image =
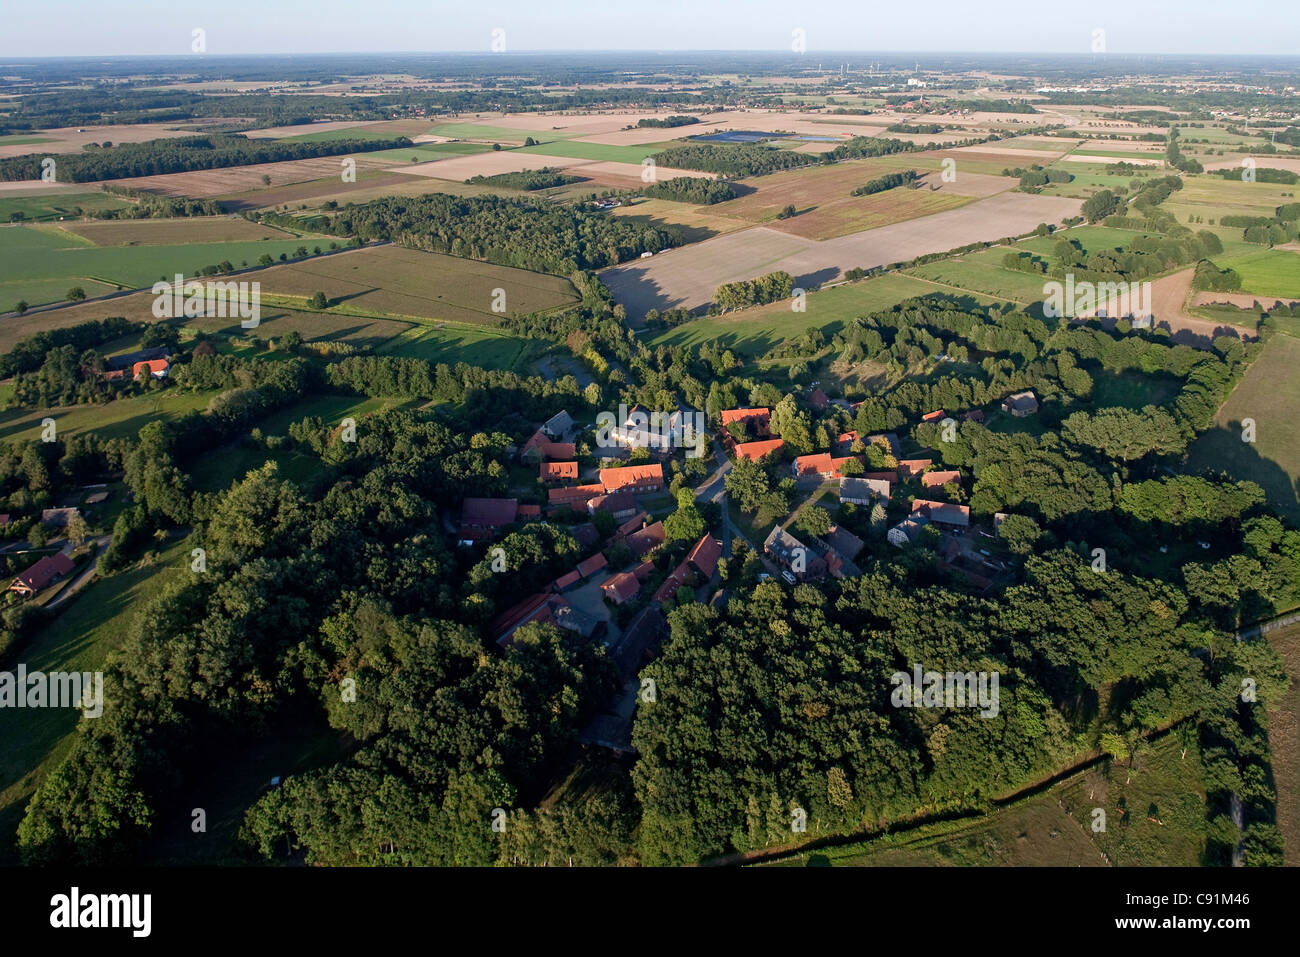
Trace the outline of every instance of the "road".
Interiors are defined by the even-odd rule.
[[[95,547],[95,556],[89,565],[73,578],[60,593],[44,606],[46,610],[53,610],[77,593],[93,576],[101,555],[111,541],[112,536],[102,536],[93,540]],[[72,550],[72,543],[68,543],[62,551],[66,553]]]
[[[752,551],[759,552],[748,538],[733,525],[727,505],[725,479],[733,464],[720,444],[715,439],[712,444],[717,467],[707,480],[696,489],[696,497],[702,500],[717,503],[721,507],[723,540],[723,556],[730,559],[732,552],[732,542],[735,537],[741,537]]]

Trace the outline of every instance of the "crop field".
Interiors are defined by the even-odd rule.
[[[11,139],[0,138],[0,158],[39,152],[44,155],[55,155],[63,153],[80,153],[86,144],[108,142],[116,144],[192,135],[193,130],[169,129],[162,124],[147,124],[136,124],[55,128],[36,131],[31,136],[40,138],[38,145],[22,141],[32,139],[26,135]]]
[[[734,232],[640,261],[605,270],[601,277],[631,316],[642,316],[649,308],[694,307],[709,302],[719,285],[784,269],[806,288],[829,282],[848,269],[906,261],[923,254],[942,252],[981,240],[992,241],[1030,231],[1041,222],[1056,222],[1078,212],[1079,201],[1007,192],[951,210],[819,242],[761,227]]]
[[[98,246],[142,246],[282,240],[296,239],[293,234],[269,225],[261,225],[239,217],[200,217],[169,219],[154,219],[65,223],[61,228],[76,235],[89,240]]]
[[[568,140],[559,142],[551,142],[536,146],[522,148],[513,152],[606,162],[614,162],[635,164],[639,166],[645,159],[653,156],[657,151],[681,144],[668,141],[655,142],[644,144],[623,146]],[[670,131],[664,131],[664,135],[670,137]]]
[[[751,357],[764,354],[781,341],[798,338],[810,329],[822,329],[830,336],[847,321],[893,305],[908,298],[937,292],[933,286],[901,274],[889,274],[809,293],[806,300],[806,312],[793,313],[789,302],[780,302],[738,311],[726,315],[700,318],[658,333],[650,341],[651,345],[696,346],[709,342],[718,342],[738,353]]]
[[[576,294],[567,279],[459,258],[388,245],[370,247],[329,257],[329,261],[311,260],[270,268],[252,277],[261,280],[263,295],[308,298],[320,290],[343,311],[382,317],[438,319],[494,325],[504,316],[548,310],[578,301]],[[504,290],[505,313],[492,311],[497,289]]]
[[[1203,434],[1191,448],[1187,464],[1190,471],[1226,472],[1234,478],[1252,481],[1264,488],[1272,505],[1295,522],[1300,522],[1300,432],[1294,411],[1300,407],[1300,379],[1294,372],[1300,365],[1300,339],[1282,334],[1273,336],[1219,411],[1213,428]],[[1242,441],[1243,420],[1254,419],[1256,428],[1255,443]]]
[[[689,242],[695,242],[749,226],[746,220],[718,214],[715,207],[658,199],[640,200],[631,206],[626,204],[611,211],[611,215],[632,219],[649,227],[675,226],[681,228]]]
[[[201,199],[329,177],[340,177],[345,157],[332,156],[217,169],[172,173],[107,181],[116,185],[165,196],[182,196]],[[263,176],[269,177],[270,184],[263,183]],[[357,166],[363,166],[358,153]]]
[[[434,191],[453,191],[442,184],[431,184],[426,178],[393,171],[367,170],[358,168],[355,182],[346,183],[337,175],[285,185],[254,189],[212,197],[227,209],[235,211],[305,205],[314,209],[331,200],[340,204],[365,202],[383,196],[401,196],[418,195]],[[482,188],[462,186],[466,190]]]
[[[907,274],[964,290],[982,293],[1000,300],[1008,300],[1024,305],[1042,300],[1045,277],[1003,268],[1000,263],[1004,256],[1021,248],[1017,247],[997,247],[959,257],[922,265],[907,271]]]
[[[479,325],[439,322],[426,324],[412,324],[377,350],[381,353],[453,365],[461,362],[489,369],[519,369],[529,361],[529,357],[539,345],[537,341],[521,338]]]
[[[411,323],[386,318],[305,311],[262,302],[259,325],[253,330],[242,329],[239,317],[220,317],[186,318],[184,328],[205,333],[237,337],[255,336],[261,339],[277,339],[291,332],[297,332],[307,341],[334,341],[348,343],[358,347],[378,348],[406,331]],[[144,315],[128,316],[138,320],[149,321]]]
[[[416,162],[430,162],[455,156],[472,155],[492,151],[490,144],[452,141],[450,142],[418,143],[411,147],[386,150],[356,155],[358,167],[382,166],[386,168],[395,164],[410,163],[413,157]]]
[[[1220,267],[1230,267],[1241,275],[1241,290],[1264,297],[1288,299],[1300,299],[1300,252],[1276,249],[1261,249],[1260,251],[1219,261]]]

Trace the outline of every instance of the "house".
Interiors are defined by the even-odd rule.
[[[808,399],[809,404],[815,409],[821,411],[826,409],[829,403],[828,396],[818,387],[811,392]]]
[[[921,478],[923,486],[928,487],[941,487],[951,482],[960,482],[961,474],[958,470],[936,470],[924,473]]]
[[[632,574],[637,578],[639,582],[643,582],[653,574],[655,567],[652,561],[647,561],[642,563],[634,568]]]
[[[865,546],[864,541],[838,525],[833,525],[830,531],[824,538],[827,545],[845,562],[852,562]]]
[[[1009,396],[1003,400],[1001,407],[1004,412],[1016,417],[1024,417],[1037,413],[1039,405],[1037,399],[1033,391],[1025,391]]]
[[[588,501],[604,493],[603,485],[583,485],[548,489],[548,507],[552,509],[569,508],[576,510],[586,507]]]
[[[617,522],[624,522],[639,511],[634,495],[624,490],[606,495],[599,495],[589,500],[586,504],[588,512],[592,514],[598,511],[606,512],[612,515]]]
[[[741,409],[724,410],[719,413],[723,432],[729,434],[728,426],[737,423],[741,424],[745,427],[747,435],[751,437],[766,437],[770,435],[770,410],[766,408],[747,408]]]
[[[567,412],[562,410],[546,421],[541,427],[541,431],[554,440],[562,440],[574,427],[574,422]]]
[[[512,643],[515,632],[524,625],[529,623],[550,624],[576,632],[586,638],[598,637],[604,630],[604,624],[575,609],[561,595],[546,592],[533,595],[494,618],[489,624],[489,631],[495,644],[504,650]]]
[[[132,368],[132,379],[138,379],[151,376],[157,379],[162,379],[168,377],[170,365],[168,358],[160,358],[136,362]]]
[[[962,417],[963,420],[978,423],[983,423],[985,418],[984,411],[977,409],[966,412]]]
[[[722,544],[706,532],[688,554],[686,560],[702,577],[706,581],[712,578],[722,551]]]
[[[835,458],[828,453],[819,453],[797,457],[794,461],[792,470],[794,477],[798,480],[830,480],[840,475],[843,468],[848,462],[856,460],[854,456]]]
[[[621,572],[614,575],[600,586],[605,598],[616,605],[621,605],[637,596],[641,587],[641,582],[634,573]]]
[[[899,461],[897,469],[899,481],[906,481],[919,476],[928,468],[933,464],[931,459],[905,459]]]
[[[584,551],[593,547],[601,540],[600,532],[592,522],[586,522],[571,527],[570,532],[580,547]]]
[[[868,479],[887,482],[892,484],[899,479],[897,471],[870,472],[866,472],[860,477]]]
[[[67,554],[59,553],[54,555],[43,557],[14,580],[8,589],[24,596],[33,596],[72,571],[75,565]]]
[[[578,480],[578,464],[575,460],[571,462],[542,462],[539,471],[539,478],[546,483],[559,483]]]
[[[921,423],[931,423],[941,421],[945,416],[945,412],[942,408],[925,414],[921,418]]]
[[[763,548],[764,553],[783,566],[789,568],[797,564],[802,568],[806,567],[807,555],[807,550],[803,544],[778,525],[772,529],[764,543]]]
[[[840,481],[839,496],[842,503],[858,505],[870,505],[878,498],[887,503],[890,499],[891,489],[891,483],[885,480],[849,477],[842,477]]]
[[[604,469],[599,470],[599,480],[603,489],[607,493],[623,490],[633,493],[643,493],[656,491],[663,488],[663,466],[656,463]]]
[[[626,536],[626,542],[636,556],[640,558],[666,541],[666,533],[662,521],[658,521]]]
[[[576,454],[576,446],[572,443],[553,442],[540,428],[523,446],[520,453],[522,459],[531,456],[546,460],[569,460],[574,458]]]
[[[889,543],[899,547],[903,547],[915,541],[924,527],[929,524],[928,518],[920,513],[915,513],[888,530],[886,537]]]
[[[621,540],[633,533],[643,528],[647,524],[649,516],[643,511],[639,510],[636,514],[619,526],[613,537],[615,541]]]
[[[647,448],[659,454],[670,454],[673,448],[689,444],[694,445],[698,432],[693,421],[681,409],[670,413],[644,411],[639,405],[631,409],[625,422],[610,429],[609,437],[617,446],[629,448]]]
[[[965,506],[920,499],[915,499],[912,504],[912,515],[923,514],[929,521],[946,526],[950,530],[968,528],[970,523],[969,507]]]
[[[110,492],[106,491],[98,491],[89,495],[84,499],[84,503],[88,505],[99,504],[108,500]]]
[[[517,499],[482,498],[467,498],[463,500],[460,528],[462,533],[475,531],[493,533],[517,520],[518,504]]]
[[[589,579],[596,572],[607,566],[607,560],[602,552],[597,552],[596,554],[581,562],[577,566],[578,573],[585,579]]]
[[[734,451],[738,459],[742,458],[754,462],[760,462],[771,455],[778,454],[784,446],[783,440],[778,438],[760,440],[743,443],[739,443],[734,446]]]
[[[853,443],[858,440],[859,434],[856,430],[852,430],[840,434],[835,440],[833,450],[834,454],[845,455],[850,454]]]
[[[689,584],[692,573],[687,563],[683,561],[669,575],[655,593],[652,599],[655,603],[662,604],[672,600],[680,589]]]

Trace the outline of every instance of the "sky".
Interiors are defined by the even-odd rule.
[[[173,0],[6,0],[0,23],[0,58],[190,54],[194,29],[204,29],[208,54],[491,51],[494,30],[502,30],[506,51],[617,50],[790,50],[795,30],[803,30],[808,57],[822,51],[1093,52],[1095,30],[1103,31],[1107,53],[1300,54],[1300,2],[1293,0],[1094,0],[1088,3],[1032,3],[1027,0],[928,0],[922,3],[862,0],[480,0],[472,3],[437,0],[223,0],[214,3]]]

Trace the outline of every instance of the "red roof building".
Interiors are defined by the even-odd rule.
[[[771,455],[778,454],[784,446],[783,439],[768,439],[736,444],[734,448],[736,456],[754,462],[759,462]]]
[[[578,481],[578,464],[575,460],[570,462],[541,462],[539,476],[543,482],[551,483],[571,481]]]
[[[835,458],[828,453],[820,453],[798,457],[794,460],[793,472],[796,479],[804,479],[819,478],[823,480],[829,480],[840,475],[845,464],[855,458],[854,456]]]
[[[931,459],[917,459],[907,460],[905,459],[898,462],[898,477],[900,481],[905,481],[920,475],[933,464]]]
[[[573,459],[576,453],[576,447],[574,443],[553,442],[543,431],[538,430],[525,444],[521,450],[521,456],[526,456],[531,453],[547,460],[562,460]]]
[[[603,553],[599,552],[587,559],[577,565],[577,571],[584,579],[589,578],[597,571],[606,567],[607,560]]]
[[[962,474],[956,470],[934,470],[936,471],[927,472],[922,475],[922,484],[926,487],[941,487],[950,482],[959,482]]]
[[[62,552],[54,555],[43,557],[27,570],[19,575],[10,585],[8,589],[22,595],[29,596],[34,595],[73,570],[74,564],[70,557]]]
[[[945,412],[942,408],[925,414],[921,418],[922,423],[930,423],[940,421],[945,417]]]
[[[957,527],[969,527],[969,507],[965,506],[920,499],[913,500],[911,511],[914,517],[918,512],[932,522]]]
[[[820,388],[816,388],[810,395],[808,400],[810,405],[814,408],[820,410],[824,410],[828,404],[828,398]]]
[[[576,510],[584,508],[589,500],[602,494],[604,490],[601,485],[583,485],[548,489],[548,506],[552,508],[559,508],[568,507]]]
[[[613,576],[601,585],[601,589],[605,597],[616,605],[620,605],[636,597],[639,593],[641,586],[641,582],[634,573],[622,572]]]
[[[653,549],[662,544],[666,539],[666,533],[662,521],[658,521],[626,536],[627,543],[637,557],[643,556]]]
[[[749,435],[754,436],[767,436],[770,431],[770,410],[766,408],[746,408],[740,409],[724,410],[720,412],[721,425],[724,431],[733,423],[739,423],[744,425]]]
[[[579,571],[572,570],[554,580],[553,587],[556,592],[561,593],[571,589],[581,581],[582,577]]]
[[[653,601],[662,604],[674,598],[680,588],[687,584],[691,575],[691,570],[684,561],[667,577],[653,596]]]
[[[155,359],[136,362],[133,367],[132,377],[136,379],[149,376],[160,379],[168,377],[170,365],[169,360],[163,358]]]
[[[693,566],[706,581],[712,577],[722,553],[722,545],[710,534],[706,532],[699,542],[694,546],[685,561]]]
[[[463,500],[461,523],[461,530],[475,529],[495,531],[515,521],[518,513],[518,499],[476,498],[467,498]]]
[[[604,469],[599,470],[599,480],[606,493],[623,490],[634,493],[640,493],[657,491],[663,487],[663,466],[657,463]]]
[[[517,520],[531,520],[540,519],[541,515],[541,506],[533,504],[522,504],[518,506],[517,515]]]

